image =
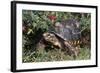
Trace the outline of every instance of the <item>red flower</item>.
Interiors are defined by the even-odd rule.
[[[51,15],[53,16],[49,16],[47,17],[51,20],[56,20],[56,16]]]

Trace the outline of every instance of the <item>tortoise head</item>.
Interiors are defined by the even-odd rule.
[[[45,40],[50,43],[54,45],[55,46],[61,47],[61,45],[58,39],[54,34],[47,32],[43,34],[44,40]]]

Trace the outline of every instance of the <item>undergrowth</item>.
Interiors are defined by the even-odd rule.
[[[26,52],[24,51],[23,55],[23,59],[21,60],[25,63],[30,62],[42,62],[55,61],[61,61],[74,60],[86,60],[90,59],[91,55],[90,51],[91,53],[90,48],[81,48],[79,55],[75,58],[77,59],[75,59],[71,56],[67,55],[62,51],[59,49],[54,49],[47,51],[44,49],[42,49],[38,51],[34,51],[30,50]]]

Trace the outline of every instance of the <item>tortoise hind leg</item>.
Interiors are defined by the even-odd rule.
[[[76,47],[74,47],[71,45],[66,41],[64,43],[66,47],[65,49],[67,49],[67,52],[69,55],[74,57],[75,60],[76,58],[79,54],[80,50],[80,48]]]

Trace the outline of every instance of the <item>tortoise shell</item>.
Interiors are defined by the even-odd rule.
[[[79,40],[81,36],[81,33],[79,33],[80,31],[80,23],[75,19],[68,19],[60,22],[56,22],[54,25],[54,29],[56,29],[52,31],[52,32],[60,37],[65,40],[69,40],[67,41],[72,40]]]

